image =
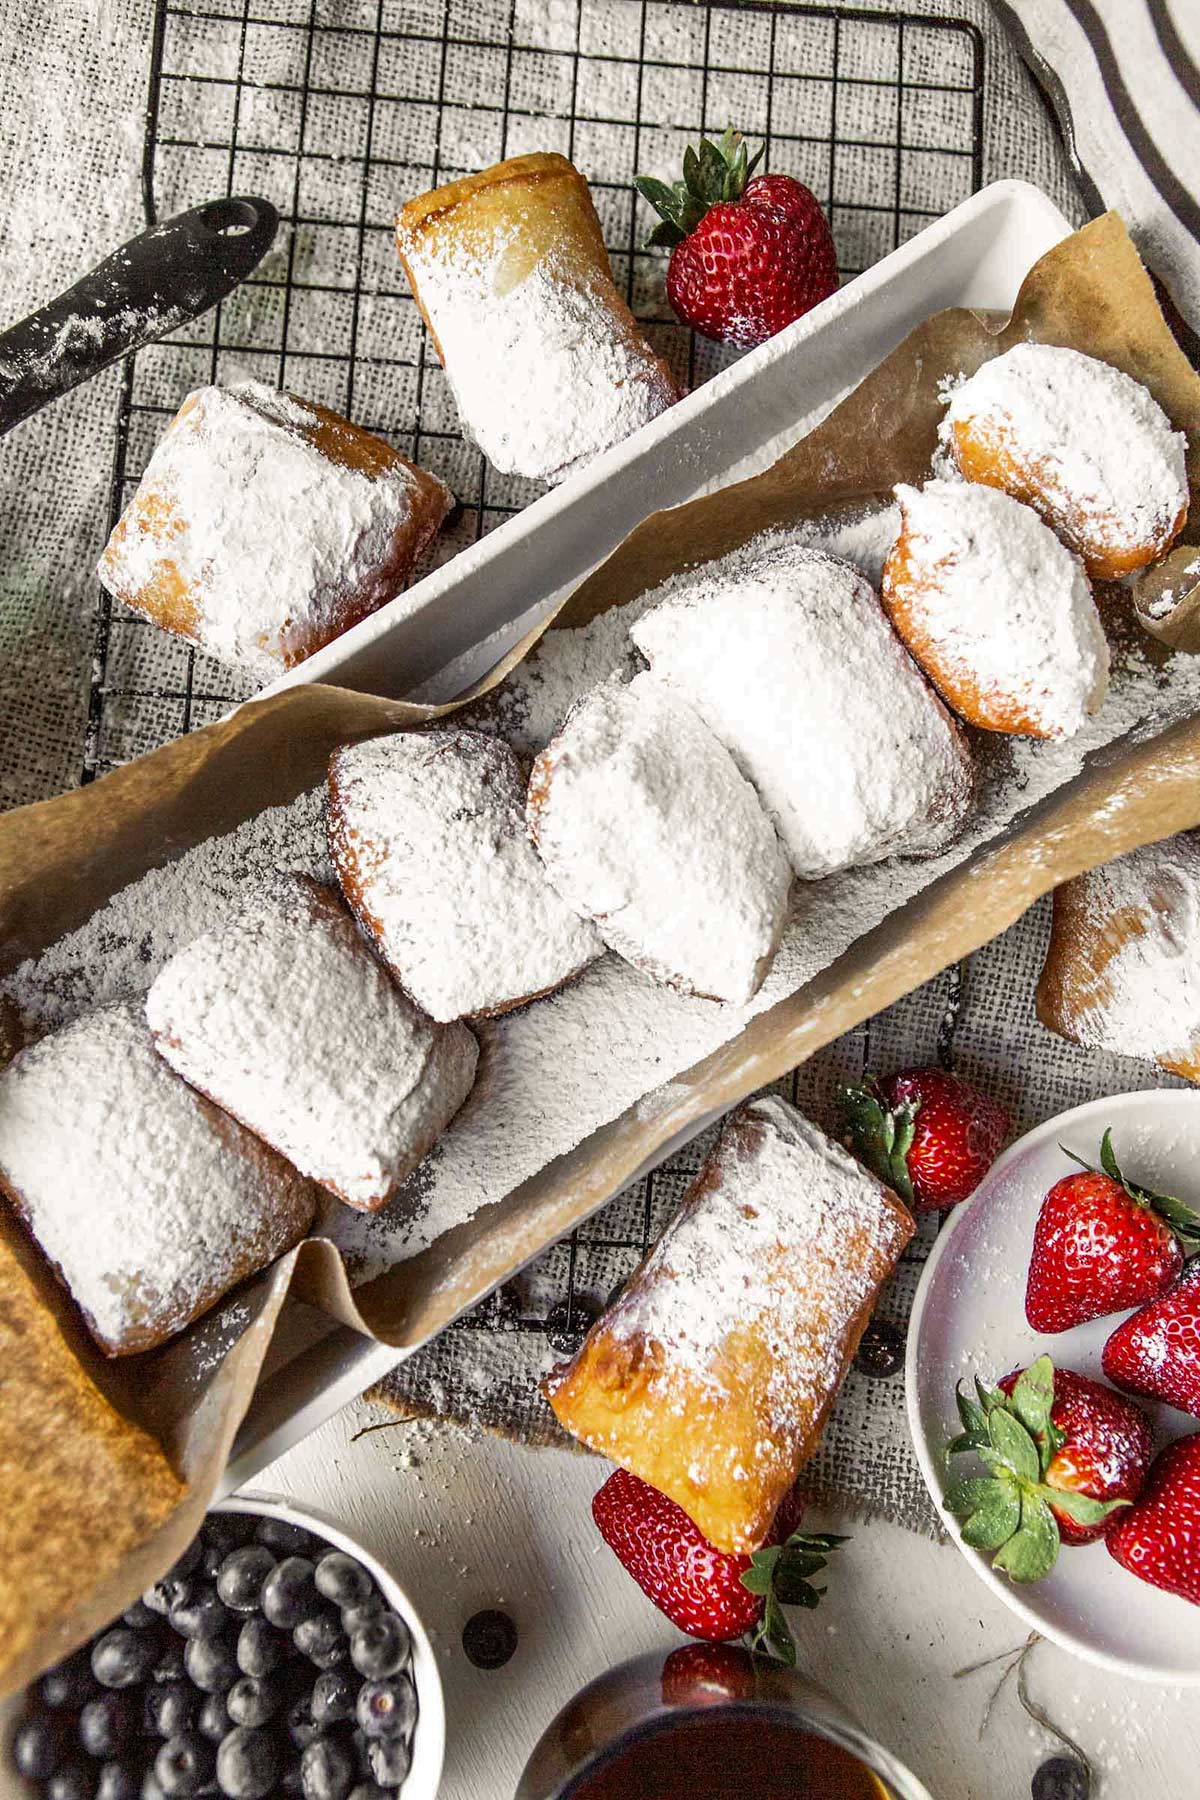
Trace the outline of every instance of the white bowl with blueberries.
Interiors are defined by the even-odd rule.
[[[32,1791],[49,1800],[187,1800],[194,1795],[260,1800],[278,1795],[307,1800],[433,1800],[440,1782],[446,1723],[440,1679],[429,1640],[408,1598],[389,1573],[330,1520],[271,1496],[247,1495],[223,1503],[208,1514],[199,1535],[170,1571],[103,1632],[32,1686],[11,1741],[12,1760]]]

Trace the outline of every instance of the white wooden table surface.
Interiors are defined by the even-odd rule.
[[[260,1475],[252,1485],[317,1505],[337,1517],[392,1568],[425,1620],[439,1657],[447,1700],[448,1748],[441,1800],[509,1800],[526,1755],[555,1711],[578,1687],[612,1664],[645,1649],[683,1641],[622,1570],[595,1530],[588,1507],[608,1467],[598,1460],[398,1422],[353,1440],[362,1427],[390,1416],[360,1402],[342,1412]],[[1054,1746],[1021,1710],[1010,1680],[981,1742],[980,1726],[995,1670],[955,1680],[954,1671],[1023,1642],[1024,1628],[974,1576],[956,1551],[875,1521],[854,1523],[818,1612],[792,1615],[803,1664],[921,1776],[937,1800],[1026,1800],[1032,1773]],[[1100,1777],[1094,1800],[1184,1800],[1200,1794],[1200,1693],[1125,1683],[1042,1643],[1033,1651],[1028,1670],[1032,1696],[1089,1751]],[[461,1648],[461,1628],[473,1611],[501,1606],[519,1625],[519,1646],[509,1665],[491,1674],[473,1669]]]

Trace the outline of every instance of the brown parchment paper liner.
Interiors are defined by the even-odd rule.
[[[507,1195],[353,1294],[338,1255],[327,1242],[308,1240],[241,1293],[246,1329],[215,1370],[196,1351],[198,1326],[159,1351],[107,1364],[76,1329],[70,1340],[88,1374],[122,1415],[152,1433],[187,1487],[168,1521],[137,1549],[116,1549],[84,1514],[90,1452],[86,1435],[60,1460],[58,1509],[78,1522],[87,1589],[21,1646],[0,1645],[0,1686],[10,1690],[109,1620],[184,1547],[196,1529],[251,1397],[284,1301],[290,1295],[403,1350],[415,1348],[620,1189],[681,1132],[754,1091],[1008,927],[1051,886],[1137,845],[1200,824],[1200,719],[1191,719],[1147,742],[1118,741],[1092,757],[1083,774],[1032,809],[967,865],[936,880],[801,990],[757,1017],[735,1038]],[[959,309],[933,316],[907,338],[821,426],[764,474],[645,521],[562,607],[556,623],[578,625],[697,562],[729,551],[756,534],[925,475],[935,443],[940,382],[1025,337],[1070,345],[1105,358],[1144,381],[1189,439],[1193,490],[1200,478],[1200,382],[1175,344],[1121,222],[1110,213],[1063,242],[1031,269],[1007,326]],[[311,685],[254,704],[107,776],[90,788],[0,817],[0,969],[39,952],[142,873],[316,783],[336,743],[433,719],[447,712]],[[45,1265],[34,1262],[41,1306],[71,1330],[63,1296]],[[531,648],[536,632],[459,704],[481,697]],[[16,1416],[31,1400],[10,1382],[0,1387],[0,1422]],[[19,1483],[0,1491],[0,1515],[20,1517],[26,1501]],[[15,1243],[20,1229],[7,1208],[0,1208],[0,1242]],[[5,1333],[22,1325],[0,1313],[0,1358]],[[24,1579],[10,1560],[4,1581]]]

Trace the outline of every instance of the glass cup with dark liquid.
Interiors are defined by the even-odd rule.
[[[665,1654],[652,1652],[612,1669],[578,1693],[555,1718],[534,1749],[516,1790],[515,1800],[933,1800],[925,1786],[857,1724],[844,1707],[798,1671],[737,1646],[692,1644]]]

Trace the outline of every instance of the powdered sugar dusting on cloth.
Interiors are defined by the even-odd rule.
[[[237,1125],[202,1100],[156,1056],[139,1005],[131,1003],[92,1012],[23,1052],[0,1078],[0,1169],[19,1196],[30,1227],[106,1346],[117,1348],[133,1329],[150,1329],[157,1338],[178,1330],[230,1286],[286,1249],[307,1229],[313,1211],[313,1191]]]
[[[1107,363],[1068,348],[1026,342],[990,360],[952,392],[941,428],[942,440],[952,447],[957,424],[996,444],[1024,493],[1033,488],[1037,509],[1081,555],[1145,550],[1138,566],[1164,551],[1189,498],[1185,434],[1174,430],[1167,415],[1141,383]]]
[[[1032,509],[999,490],[980,485],[933,480],[920,489],[902,483],[896,490],[904,518],[905,558],[893,588],[914,628],[935,648],[938,680],[958,691],[976,689],[991,711],[1017,705],[1049,737],[1071,736],[1101,706],[1107,689],[1109,658],[1105,636],[1083,567]]]
[[[398,539],[412,529],[414,556],[429,534],[428,523],[415,532],[414,495],[418,486],[441,489],[435,478],[398,461],[368,472],[331,460],[304,433],[319,420],[296,400],[253,381],[227,389],[206,386],[190,395],[150,459],[130,507],[101,559],[100,576],[106,587],[140,611],[139,594],[161,580],[172,565],[183,588],[181,609],[195,617],[186,630],[210,652],[268,681],[395,594]]]
[[[514,234],[497,234],[492,256],[485,260],[465,248],[436,246],[406,230],[402,214],[397,233],[424,309],[442,349],[446,375],[464,425],[497,470],[542,479],[560,479],[581,462],[621,440],[665,410],[679,397],[672,376],[631,326],[616,313],[611,282],[581,278],[576,270],[561,268],[554,252],[542,256],[514,280],[521,249]]]
[[[784,545],[764,553],[736,554],[704,569],[645,610],[630,635],[658,675],[690,701],[753,783],[778,827],[797,874],[809,880],[899,852],[921,853],[944,847],[956,834],[971,805],[974,778],[964,738],[894,635],[868,582],[851,566],[812,548]]]
[[[270,1143],[302,1171],[355,1207],[379,1207],[427,1149],[464,1099],[474,1075],[478,1047],[465,1027],[436,1027],[396,986],[368,950],[338,898],[302,877],[282,877],[274,889],[243,908],[237,918],[201,936],[170,960],[149,991],[145,1013],[160,1051],[178,1072]]]
[[[529,823],[551,881],[571,906],[596,920],[603,939],[622,956],[661,982],[715,999],[746,1002],[757,990],[781,936],[790,877],[783,851],[755,792],[691,707],[644,673],[627,685],[609,681],[580,702],[534,767],[529,798]]]
[[[514,752],[493,736],[450,730],[373,739],[338,751],[331,770],[330,840],[342,883],[390,966],[418,1004],[440,1021],[500,1010],[555,988],[604,951],[599,936],[555,893],[529,840],[524,817],[525,779]]]
[[[772,1371],[760,1406],[765,1420],[777,1428],[800,1432],[809,1429],[844,1371],[847,1329],[875,1291],[909,1236],[894,1195],[785,1102],[770,1096],[752,1103],[727,1126],[704,1172],[711,1178],[680,1211],[606,1317],[602,1328],[618,1340],[640,1339],[660,1345],[665,1355],[648,1361],[669,1405],[683,1412],[697,1382],[721,1395],[738,1383],[739,1366],[725,1355],[731,1334],[746,1331],[767,1342]]]
[[[1148,1059],[1194,1053],[1200,1044],[1200,834],[1187,833],[1146,846],[1077,878],[1073,885],[1087,911],[1101,920],[1136,918],[1145,929],[1128,937],[1102,968],[1096,1005],[1069,1009],[1063,1023],[1081,1044]]]

